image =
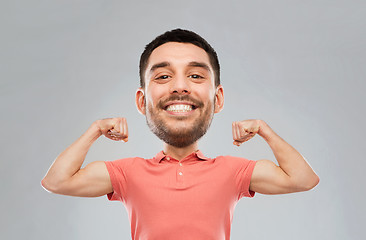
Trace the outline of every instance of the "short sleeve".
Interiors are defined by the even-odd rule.
[[[234,157],[229,157],[234,161],[235,171],[235,178],[236,184],[238,191],[238,200],[242,198],[243,197],[254,197],[255,193],[255,192],[250,190],[249,188],[252,175],[256,162],[257,161],[249,160],[244,158]]]
[[[129,159],[119,159],[121,160],[109,161],[105,161],[106,166],[110,176],[111,183],[113,188],[113,192],[107,194],[108,199],[112,201],[124,201],[124,197],[126,193],[126,175],[125,173],[126,169],[126,165]]]

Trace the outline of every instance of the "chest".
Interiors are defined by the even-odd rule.
[[[161,209],[162,210],[180,206],[187,207],[194,206],[198,210],[200,205],[205,208],[221,208],[230,204],[235,200],[237,192],[236,187],[235,172],[224,164],[214,163],[210,163],[202,161],[192,164],[186,164],[178,162],[144,167],[140,171],[133,174],[132,170],[127,177],[127,202],[132,202],[142,207],[149,206],[149,208]]]

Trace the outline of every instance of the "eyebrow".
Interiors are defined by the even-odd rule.
[[[163,62],[155,64],[151,67],[150,72],[150,73],[154,72],[156,69],[170,66],[170,63],[168,62]]]
[[[193,67],[198,67],[203,68],[208,71],[211,72],[210,68],[206,63],[193,61],[191,62],[189,62],[188,66]],[[171,66],[169,62],[164,61],[153,65],[150,70],[150,73],[154,72],[156,69],[161,68],[167,67]]]
[[[197,67],[203,68],[209,72],[211,72],[210,68],[206,63],[193,61],[192,63],[191,61],[188,65],[188,66]]]

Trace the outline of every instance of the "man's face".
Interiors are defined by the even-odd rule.
[[[139,110],[146,115],[147,124],[154,133],[162,140],[168,144],[177,147],[185,147],[190,145],[196,141],[205,134],[212,120],[214,112],[220,112],[223,102],[223,91],[221,86],[215,87],[214,82],[214,73],[209,60],[208,54],[202,49],[192,44],[186,43],[169,42],[162,45],[155,49],[150,56],[144,77],[145,81],[145,89],[139,89],[136,98]]]

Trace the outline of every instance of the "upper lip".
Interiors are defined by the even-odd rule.
[[[168,106],[173,105],[189,105],[193,106],[193,109],[198,107],[193,103],[188,101],[170,101],[168,102],[164,105],[164,109],[166,109]]]

